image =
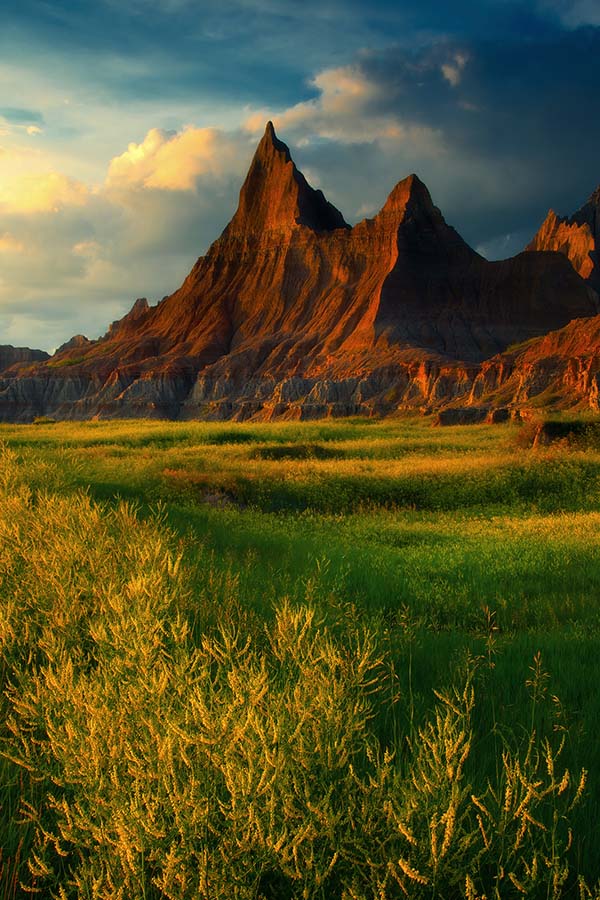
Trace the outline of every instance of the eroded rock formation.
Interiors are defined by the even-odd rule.
[[[600,289],[600,259],[598,255],[600,244],[600,187],[598,187],[580,209],[570,217],[558,217],[554,211],[550,210],[544,222],[527,249],[532,250],[551,250],[560,252],[568,258],[577,272],[598,290]]]
[[[140,416],[230,418],[260,418],[389,413],[399,409],[481,408],[521,402],[525,389],[514,373],[530,359],[510,346],[533,340],[598,312],[598,295],[561,253],[525,252],[512,259],[490,263],[474,252],[445,220],[416,174],[398,183],[378,215],[351,227],[321,193],[310,188],[269,122],[241,190],[238,207],[229,225],[194,267],[178,291],[152,307],[143,298],[98,341],[74,337],[47,362],[0,378],[0,418],[27,422],[39,414],[65,418]],[[540,371],[533,379],[527,402],[544,379]]]
[[[15,347],[11,345],[0,345],[0,372],[7,370],[17,364],[30,364],[44,361],[50,358],[46,352],[39,350],[21,347]]]

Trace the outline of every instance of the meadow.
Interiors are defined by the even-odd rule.
[[[0,666],[3,721],[0,748],[0,893],[2,897],[121,898],[236,900],[394,900],[398,898],[597,898],[600,875],[600,440],[593,425],[576,439],[532,449],[525,428],[513,424],[434,428],[425,418],[263,424],[134,422],[45,423],[0,427]]]

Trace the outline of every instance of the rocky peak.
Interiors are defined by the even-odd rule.
[[[536,251],[558,251],[567,257],[579,275],[585,279],[598,291],[600,290],[600,273],[597,258],[600,239],[600,187],[598,187],[579,210],[570,216],[559,217],[551,208],[534,238],[526,249]]]
[[[56,355],[67,350],[87,348],[93,343],[85,335],[77,334],[64,343],[56,349]]]
[[[428,189],[416,174],[411,174],[394,187],[382,209],[375,218],[374,222],[391,240],[404,259],[411,259],[416,266],[424,272],[444,261],[444,265],[452,258],[454,265],[469,264],[477,255],[445,220],[441,212],[434,204]],[[401,290],[399,283],[395,288],[396,293]]]
[[[144,317],[150,307],[146,298],[138,298],[134,303],[130,310],[121,319],[113,321],[109,327],[107,336],[112,336],[118,331],[123,331],[132,325],[136,325],[140,319]]]
[[[430,194],[426,186],[416,174],[411,174],[396,184],[382,209],[381,213],[399,213],[406,214],[416,211],[425,211],[431,214],[435,209]]]
[[[149,308],[148,300],[145,297],[136,299],[131,309],[127,315],[127,318],[132,319],[136,318],[145,313]]]
[[[313,189],[296,167],[291,157],[289,149],[277,136],[272,123],[268,121],[264,135],[259,144],[240,192],[238,208],[224,235],[258,233],[268,231],[283,232],[299,225],[317,232],[325,232],[340,228],[348,228],[341,213],[328,202],[321,191]]]
[[[569,224],[586,225],[588,226],[592,235],[596,241],[600,240],[600,185],[590,196],[584,205],[568,220]]]

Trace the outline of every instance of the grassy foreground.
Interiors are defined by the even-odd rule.
[[[600,628],[600,451],[593,440],[536,452],[522,447],[515,426],[434,429],[422,420],[261,425],[132,422],[3,426],[0,434],[0,671],[3,711],[0,750],[0,895],[8,899],[32,892],[64,898],[205,898],[209,900],[392,900],[400,898],[598,897],[592,886],[600,876],[600,659],[597,651]]]

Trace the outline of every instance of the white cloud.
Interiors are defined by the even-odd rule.
[[[56,172],[49,172],[29,175],[24,175],[0,181],[0,211],[23,213],[55,212],[63,206],[84,206],[88,199],[89,193],[87,187],[77,180]]]
[[[126,152],[112,160],[109,166],[106,183],[108,188],[144,188],[177,191],[193,191],[200,176],[222,176],[230,167],[235,157],[235,152],[231,141],[215,128],[196,128],[189,126],[179,133],[169,132],[155,128],[151,129],[140,144],[130,143]]]
[[[293,131],[307,127],[314,133],[321,137],[351,141],[359,141],[364,139],[364,129],[360,127],[360,116],[376,99],[379,92],[379,86],[364,75],[357,66],[344,66],[322,71],[311,81],[311,85],[318,91],[318,97],[297,104],[283,111],[277,112],[265,109],[255,111],[247,117],[243,127],[254,134],[263,130],[266,119],[272,118],[276,127],[285,132]]]
[[[93,338],[105,330],[107,323],[126,311],[135,297],[146,294],[153,301],[176,289],[199,254],[215,238],[233,212],[237,191],[252,149],[245,134],[228,135],[218,129],[187,126],[177,133],[151,128],[139,143],[131,142],[126,151],[111,158],[103,180],[91,185],[57,172],[43,171],[44,155],[28,147],[9,148],[0,159],[0,343],[8,341],[50,349],[81,330]]]
[[[381,83],[371,78],[357,66],[346,66],[323,70],[310,83],[319,92],[317,97],[300,103],[282,111],[263,109],[248,113],[243,127],[253,135],[262,131],[266,120],[271,119],[277,129],[284,133],[298,136],[298,145],[310,142],[306,134],[323,139],[357,144],[378,141],[415,146],[425,155],[437,155],[444,152],[443,137],[438,129],[404,120],[388,108],[385,88]]]

